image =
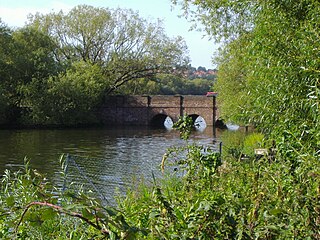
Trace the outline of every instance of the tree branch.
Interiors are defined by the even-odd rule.
[[[60,206],[56,205],[46,202],[30,202],[26,207],[15,229],[17,233],[17,231],[22,222],[25,215],[29,209],[33,206],[44,206],[49,207],[57,211],[57,212],[65,214],[69,216],[79,218],[98,230],[102,232],[103,234],[108,235],[109,233],[110,232],[106,229],[101,227],[97,224],[84,217],[82,214],[76,212],[68,211],[63,208]]]

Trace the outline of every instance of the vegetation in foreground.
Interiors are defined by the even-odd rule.
[[[189,142],[185,147],[169,149],[161,164],[162,171],[166,172],[166,168],[175,170],[163,180],[154,179],[153,184],[142,184],[138,187],[129,191],[126,196],[119,196],[117,208],[105,206],[87,192],[77,191],[62,192],[52,187],[48,181],[35,170],[30,170],[27,163],[24,171],[11,173],[7,171],[2,179],[0,199],[1,206],[0,223],[0,239],[320,239],[320,162],[312,156],[304,156],[302,164],[292,170],[290,161],[285,161],[276,154],[273,159],[267,156],[257,159],[251,154],[256,146],[262,146],[261,135],[255,133],[245,136],[238,132],[226,132],[223,138],[225,145],[222,155]],[[175,125],[181,132],[181,137],[188,141],[191,120],[185,117]],[[245,152],[246,159],[242,160]]]

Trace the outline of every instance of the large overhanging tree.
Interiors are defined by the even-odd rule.
[[[106,92],[110,93],[115,89],[129,81],[140,78],[146,78],[151,77],[158,73],[167,73],[187,64],[189,60],[187,56],[187,48],[184,41],[181,37],[170,38],[165,34],[161,21],[150,23],[143,19],[135,12],[131,10],[99,8],[86,5],[79,5],[67,13],[51,13],[46,15],[38,14],[31,16],[29,25],[34,27],[46,33],[54,39],[58,47],[55,50],[55,56],[57,61],[65,65],[69,65],[73,62],[82,61],[92,64],[97,64],[102,68],[106,82]]]
[[[216,86],[222,103],[224,117],[253,123],[262,131],[276,139],[279,146],[285,146],[283,154],[294,155],[298,160],[302,155],[297,156],[294,154],[307,150],[319,157],[320,137],[320,64],[319,60],[320,44],[319,40],[320,32],[320,2],[316,0],[297,0],[293,1],[283,0],[209,0],[198,1],[189,0],[172,0],[173,3],[178,4],[184,9],[186,16],[197,23],[201,22],[208,34],[218,41],[223,40],[223,49],[220,53],[219,60],[219,74]]]
[[[0,77],[0,123],[7,123],[12,124],[17,121],[22,114],[22,110],[26,105],[25,93],[27,92],[26,87],[33,82],[39,94],[43,95],[43,84],[48,77],[55,75],[58,70],[58,66],[52,56],[52,49],[54,48],[54,44],[48,36],[31,28],[23,28],[15,30],[12,30],[5,25],[0,21]],[[30,95],[34,95],[34,92],[29,92]]]
[[[206,31],[208,35],[218,42],[223,41],[229,42],[237,38],[243,34],[251,31],[254,25],[254,22],[261,9],[260,0],[200,0],[170,0],[175,5],[179,5],[183,11],[184,16],[193,23],[193,28],[197,28]]]

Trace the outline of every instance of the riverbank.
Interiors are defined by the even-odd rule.
[[[228,132],[227,136],[222,136],[225,146],[221,157],[218,153],[206,151],[203,147],[191,144],[177,148],[169,148],[162,161],[162,170],[175,166],[176,170],[162,179],[142,182],[127,190],[126,195],[118,195],[116,208],[104,205],[89,192],[84,192],[78,189],[71,191],[52,191],[51,179],[47,179],[40,173],[29,168],[27,164],[24,172],[8,174],[4,176],[0,196],[1,207],[0,224],[0,237],[5,239],[18,237],[36,239],[49,237],[51,239],[89,238],[126,239],[179,239],[183,238],[204,239],[308,239],[318,239],[319,235],[319,187],[320,163],[314,156],[303,156],[305,161],[293,170],[290,162],[278,155],[272,162],[265,158],[258,159],[249,156],[245,161],[239,159],[236,150],[244,151],[247,139],[257,139],[256,134],[243,136],[238,132]],[[181,150],[187,151],[187,155],[177,155]]]

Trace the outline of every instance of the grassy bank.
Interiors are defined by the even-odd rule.
[[[320,239],[320,233],[320,164],[314,155],[301,154],[298,165],[293,168],[291,160],[285,159],[276,153],[272,159],[266,156],[258,159],[252,153],[254,148],[268,145],[261,134],[244,135],[238,132],[226,132],[222,137],[224,144],[222,156],[201,146],[196,146],[190,141],[186,147],[169,149],[163,159],[160,170],[168,173],[162,180],[156,179],[151,184],[141,184],[128,192],[126,196],[119,196],[117,209],[104,206],[88,192],[80,191],[62,191],[50,185],[50,181],[36,171],[29,169],[27,162],[25,169],[20,172],[7,172],[2,178],[0,198],[0,239],[7,239]],[[178,127],[183,134],[181,136],[188,141],[188,125],[181,121]]]

